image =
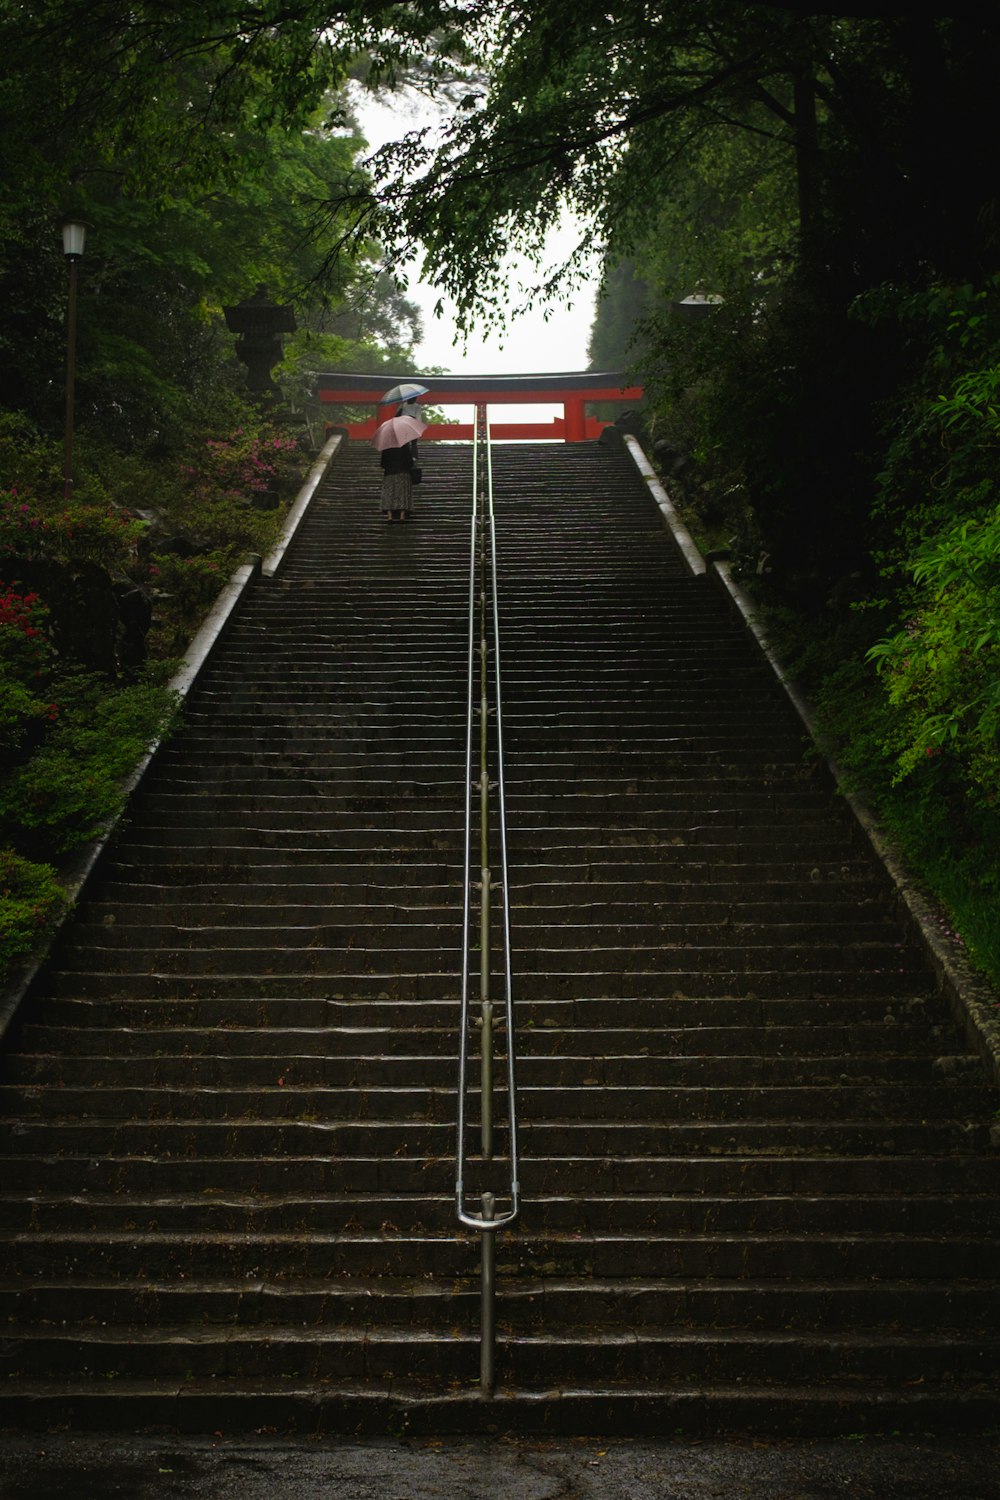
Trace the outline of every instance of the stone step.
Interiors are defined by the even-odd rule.
[[[275,891],[270,901],[250,900],[248,890],[221,892],[209,885],[194,893],[186,886],[146,891],[132,888],[132,900],[89,902],[74,930],[123,941],[138,929],[163,935],[178,931],[251,928],[258,931],[274,927],[277,914],[289,930],[318,924],[343,932],[425,924],[439,930],[455,926],[459,909],[456,900],[434,902],[425,890],[410,892],[397,901],[377,901],[373,891],[367,900],[336,901],[326,885],[300,891],[290,900],[288,891]],[[649,934],[721,934],[763,929],[809,933],[845,929],[899,943],[901,935],[882,905],[870,899],[860,902],[747,903],[741,906],[725,901],[690,901],[650,900],[640,911],[634,902],[567,901],[565,905],[543,904],[538,891],[534,902],[525,902],[519,889],[512,892],[511,917],[517,933],[545,931],[556,937],[564,926],[582,926],[603,936],[623,932]]]
[[[176,1070],[186,1078],[238,1068],[245,1057],[258,1064],[357,1058],[381,1060],[387,1067],[412,1066],[414,1059],[454,1062],[458,1046],[454,1026],[402,1028],[398,1026],[230,1027],[221,1036],[219,1028],[153,1026],[113,1028],[84,1024],[76,1028],[28,1023],[21,1030],[21,1051],[6,1060],[6,1078],[17,1081],[56,1076],[69,1083],[90,1067],[110,1082],[120,1082],[122,1053],[129,1055],[130,1070],[159,1067],[165,1079]],[[965,1054],[940,1054],[943,1026],[916,1026],[880,1018],[877,1023],[756,1028],[748,1025],[644,1028],[640,1038],[632,1028],[560,1028],[530,1024],[519,1031],[517,1051],[524,1067],[542,1058],[596,1059],[606,1067],[637,1066],[645,1058],[655,1071],[661,1060],[676,1057],[797,1059],[811,1077],[815,1060],[839,1071],[828,1059],[851,1059],[852,1068],[865,1059],[929,1057],[936,1074],[962,1073],[969,1062]]]
[[[554,789],[550,783],[525,775],[516,781],[508,775],[504,782],[510,811],[529,805],[544,807],[574,804],[592,809],[616,810],[625,805],[644,810],[651,807],[692,806],[702,798],[722,807],[767,807],[791,800],[811,806],[821,803],[826,794],[809,781],[762,784],[744,776],[704,779],[662,779],[661,784],[645,777],[641,785],[626,778],[589,778],[585,785],[564,790]],[[170,771],[160,766],[151,776],[151,796],[230,800],[243,806],[256,799],[277,804],[300,795],[329,797],[332,805],[351,805],[360,794],[354,786],[343,787],[336,776],[328,779],[308,774],[295,764],[282,762],[261,770],[266,774],[250,775],[230,766],[220,767],[218,779],[211,776],[211,767],[176,766]],[[397,780],[389,793],[373,777],[370,794],[376,806],[407,804],[411,799],[428,805],[436,801],[453,802],[454,792],[437,780]]]
[[[548,766],[552,785],[581,776],[611,780],[662,779],[676,767],[682,778],[691,776],[693,767],[716,766],[720,780],[741,784],[761,769],[761,754],[752,746],[743,744],[690,746],[674,742],[649,749],[631,742],[606,748],[582,747],[578,739],[568,745],[547,744],[535,749],[523,746],[507,763],[507,771],[516,779],[534,776],[540,760]],[[167,773],[174,768],[190,770],[193,757],[211,779],[213,774],[242,774],[248,766],[268,774],[320,769],[330,778],[338,778],[344,770],[360,769],[368,773],[359,779],[375,788],[378,780],[376,770],[359,755],[357,748],[332,746],[329,736],[289,733],[259,744],[241,735],[238,743],[218,743],[208,731],[189,731],[171,741],[158,758],[158,766]],[[463,780],[464,758],[457,750],[433,760],[423,757],[415,767],[410,756],[397,774],[404,787],[432,780]],[[796,781],[802,774],[802,759],[798,751],[776,756],[770,748],[763,774],[770,780],[781,777]]]
[[[53,974],[48,986],[53,997],[184,1000],[240,999],[257,1004],[294,997],[300,1000],[422,1002],[458,997],[458,958],[436,972],[421,963],[411,970],[360,965],[353,968],[290,966],[281,973],[261,974],[251,966],[229,968],[222,963],[187,972],[172,972],[165,955],[158,955],[155,972],[119,969],[61,969]],[[856,995],[861,988],[870,999],[902,999],[913,995],[918,981],[931,990],[930,978],[902,967],[864,972],[860,980],[858,966],[826,969],[733,968],[716,973],[679,965],[671,970],[633,971],[624,976],[617,970],[535,971],[519,984],[519,1000],[528,1005],[543,997],[551,1003],[607,995],[627,1004],[645,999],[698,998],[722,994],[736,998],[808,997],[810,1001]]]
[[[375,1383],[278,1378],[254,1380],[220,1377],[208,1380],[24,1381],[0,1393],[3,1425],[29,1429],[69,1426],[83,1430],[123,1431],[166,1426],[186,1432],[290,1430],[300,1434],[412,1437],[447,1434],[490,1435],[510,1431],[556,1435],[662,1436],[667,1423],[671,1434],[695,1438],[736,1435],[831,1439],[861,1434],[984,1433],[996,1424],[996,1404],[992,1392],[955,1386],[954,1382],[925,1382],[919,1389],[848,1382],[792,1385],[713,1382],[709,1388],[692,1389],[691,1382],[598,1385],[542,1393],[536,1389],[501,1388],[492,1402],[482,1402],[472,1376],[457,1390],[441,1392],[440,1383],[404,1378]]]
[[[653,998],[586,996],[557,1000],[550,995],[517,997],[517,1016],[522,1031],[547,1032],[558,1039],[574,1028],[622,1027],[631,1022],[640,1034],[668,1023],[688,1027],[703,1025],[739,1025],[759,1030],[762,1048],[773,1027],[796,1025],[867,1026],[941,1023],[941,1016],[928,1017],[929,997],[902,996],[886,998],[849,991],[844,997],[801,997],[720,996],[717,991],[705,997],[662,994]],[[48,1001],[45,1013],[53,1023],[84,1028],[112,1025],[137,1027],[170,1025],[252,1030],[264,1024],[273,1027],[378,1025],[408,1033],[412,1028],[433,1021],[450,1028],[456,1057],[455,992],[433,997],[375,995],[339,998],[285,995],[267,1000],[245,988],[227,999],[212,994],[197,998],[142,998],[130,992],[116,998],[73,995]]]
[[[330,1160],[370,1153],[401,1157],[444,1157],[454,1152],[454,1126],[452,1118],[423,1119],[369,1118],[286,1119],[268,1107],[269,1099],[253,1119],[175,1119],[169,1116],[103,1120],[20,1119],[9,1124],[10,1143],[20,1153],[139,1156],[167,1150],[174,1156],[212,1157],[272,1152],[290,1156],[324,1156]],[[652,1156],[783,1152],[809,1155],[816,1152],[891,1155],[897,1152],[939,1154],[987,1149],[990,1137],[988,1125],[960,1119],[841,1120],[821,1117],[813,1119],[606,1121],[596,1133],[591,1122],[521,1118],[522,1156],[575,1158],[578,1176],[590,1181],[593,1161],[608,1155],[635,1157],[645,1151]]]
[[[0,1100],[14,1097],[13,1089],[58,1093],[83,1087],[113,1093],[120,1089],[274,1087],[279,1076],[287,1089],[357,1086],[369,1091],[380,1086],[454,1088],[456,1073],[454,1037],[440,1055],[362,1049],[347,1036],[345,1046],[311,1054],[297,1050],[291,1035],[287,1051],[259,1055],[219,1053],[219,1037],[213,1035],[214,1052],[200,1055],[180,1045],[173,1056],[137,1053],[135,1033],[118,1036],[118,1047],[102,1056],[61,1055],[57,1069],[51,1056],[25,1053],[12,1060],[0,1090]],[[598,1088],[623,1103],[616,1090],[653,1091],[658,1109],[662,1090],[703,1087],[713,1093],[728,1086],[752,1089],[797,1086],[818,1093],[834,1085],[845,1111],[854,1092],[876,1088],[896,1097],[900,1086],[926,1090],[948,1085],[942,1092],[954,1098],[953,1087],[960,1078],[980,1091],[982,1066],[978,1057],[959,1054],[941,1058],[889,1054],[771,1055],[714,1054],[617,1056],[538,1052],[519,1049],[519,1086],[527,1090]],[[564,1105],[554,1098],[552,1113],[565,1114],[580,1102],[573,1096]],[[127,1058],[127,1085],[122,1078],[122,1058]],[[808,1098],[802,1093],[803,1107],[812,1113]]]
[[[365,808],[348,816],[305,811],[295,815],[252,813],[216,813],[199,820],[194,810],[163,823],[150,820],[143,828],[144,841],[169,846],[178,844],[193,850],[229,844],[264,849],[289,844],[298,849],[328,846],[334,836],[345,852],[384,847],[409,849],[461,847],[464,813],[457,803],[454,818],[411,810],[405,820],[400,811],[379,814]],[[623,821],[612,829],[567,819],[533,827],[528,819],[508,828],[509,849],[523,855],[538,847],[550,852],[566,847],[580,857],[599,858],[601,850],[641,849],[654,861],[662,849],[695,845],[741,861],[763,847],[777,863],[792,856],[801,845],[815,861],[851,857],[852,839],[847,829],[839,839],[829,828],[804,818],[789,824],[725,820],[706,817],[700,824],[689,815],[660,819],[647,826]]]
[[[998,1283],[878,1281],[799,1282],[736,1280],[633,1279],[623,1299],[619,1280],[581,1279],[507,1280],[498,1289],[498,1310],[503,1324],[523,1332],[561,1326],[673,1327],[846,1329],[852,1327],[901,1331],[935,1320],[955,1328],[995,1328],[1000,1294]],[[83,1305],[92,1323],[140,1326],[196,1320],[201,1325],[274,1325],[431,1327],[439,1319],[452,1325],[458,1313],[474,1327],[480,1296],[474,1278],[452,1279],[381,1277],[375,1290],[366,1278],[300,1278],[293,1282],[253,1279],[157,1281],[144,1276],[140,1279],[48,1280],[28,1284],[0,1278],[0,1327],[11,1321],[63,1324],[77,1323]]]
[[[805,835],[829,822],[821,794],[806,792],[793,797],[766,794],[751,806],[749,797],[733,795],[724,800],[734,805],[720,806],[722,799],[676,795],[674,807],[652,794],[582,798],[554,795],[547,798],[508,798],[508,815],[520,832],[540,837],[569,828],[591,829],[603,826],[612,815],[616,832],[689,829],[694,825],[745,830],[766,826],[778,829],[789,825]],[[408,827],[451,827],[460,800],[452,789],[442,790],[437,796],[403,801],[391,788],[373,786],[371,798],[317,789],[314,793],[237,795],[215,791],[186,794],[156,793],[144,798],[141,805],[155,827],[163,817],[182,826],[214,825],[229,826],[260,819],[264,826],[351,829],[385,821],[391,826],[405,808]]]
[[[904,1149],[894,1141],[889,1156],[881,1150],[887,1142],[846,1155],[817,1142],[811,1155],[805,1140],[796,1153],[777,1149],[753,1156],[736,1149],[715,1153],[712,1140],[679,1156],[634,1154],[621,1150],[614,1160],[594,1156],[584,1160],[571,1154],[547,1155],[537,1148],[521,1164],[522,1183],[528,1197],[566,1193],[582,1198],[581,1183],[586,1182],[588,1194],[697,1194],[709,1197],[792,1193],[809,1197],[845,1194],[948,1194],[960,1180],[964,1192],[974,1196],[1000,1193],[1000,1157],[980,1153],[973,1132],[966,1132],[964,1140],[942,1150]],[[191,1191],[192,1183],[219,1192],[330,1192],[332,1167],[329,1154],[306,1155],[286,1149],[279,1155],[269,1154],[266,1146],[249,1155],[201,1156],[196,1162],[149,1152],[145,1154],[80,1154],[68,1141],[65,1153],[45,1161],[45,1181],[53,1192],[163,1194]],[[453,1141],[448,1153],[427,1158],[340,1153],[336,1161],[336,1186],[341,1192],[454,1193]],[[4,1192],[30,1193],[39,1189],[38,1159],[18,1153],[21,1136],[12,1134],[4,1174]]]
[[[545,1390],[567,1366],[587,1369],[598,1382],[730,1378],[768,1383],[808,1378],[819,1381],[868,1379],[885,1386],[910,1377],[916,1367],[930,1380],[979,1379],[991,1373],[1000,1342],[989,1335],[943,1338],[827,1332],[817,1341],[800,1331],[795,1340],[778,1333],[645,1330],[597,1337],[582,1331],[551,1337],[499,1337],[497,1345],[497,1372],[500,1383]],[[384,1327],[322,1329],[288,1326],[258,1330],[239,1326],[222,1335],[214,1330],[183,1326],[156,1330],[71,1328],[67,1334],[40,1333],[19,1338],[10,1353],[0,1349],[0,1370],[36,1379],[40,1374],[89,1375],[107,1379],[141,1376],[154,1359],[160,1378],[280,1377],[381,1382],[404,1368],[409,1375],[433,1377],[443,1381],[468,1379],[477,1362],[474,1334]]]
[[[454,913],[459,909],[451,868],[432,864],[420,868],[418,888],[381,885],[366,865],[317,870],[311,880],[290,884],[288,867],[269,865],[253,873],[260,878],[239,883],[176,881],[166,883],[161,872],[159,883],[113,879],[102,884],[101,898],[88,901],[81,909],[97,921],[113,915],[115,924],[141,920],[181,919],[222,908],[234,926],[242,916],[252,925],[259,914],[270,914],[276,905],[291,916],[346,908],[352,918],[402,908]],[[740,884],[720,882],[707,891],[703,886],[669,881],[589,882],[584,871],[571,872],[569,880],[526,878],[523,867],[511,888],[511,909],[531,921],[543,920],[571,907],[581,921],[603,915],[608,921],[633,919],[639,909],[685,921],[726,921],[739,912],[746,921],[814,920],[877,919],[882,886],[858,879],[832,891],[820,872],[805,890],[801,881],[765,882],[755,888],[753,901],[740,902]],[[270,870],[286,877],[267,884]],[[395,865],[384,872],[385,878],[399,873]],[[115,874],[123,873],[116,861]]]
[[[305,701],[297,694],[269,693],[265,683],[242,701],[231,694],[191,708],[186,718],[185,738],[192,742],[199,734],[217,741],[246,732],[250,739],[266,745],[269,732],[334,730],[348,742],[362,736],[393,735],[403,723],[415,737],[449,744],[464,726],[464,699],[451,692],[442,700],[431,683],[424,686],[409,679],[407,689],[398,693],[394,683],[352,693],[339,685],[320,692],[303,682],[297,690],[308,695]],[[733,702],[726,713],[705,714],[675,701],[657,712],[602,696],[600,712],[583,702],[555,713],[541,696],[536,704],[505,698],[503,718],[514,755],[534,737],[556,742],[570,733],[583,750],[610,737],[636,738],[638,744],[692,738],[705,739],[716,732],[721,741],[736,737],[741,745],[758,738],[762,747],[782,746],[770,730],[769,715],[753,702]],[[791,753],[802,743],[798,734],[790,731],[784,747]],[[254,699],[266,693],[267,707],[254,713]]]
[[[766,1234],[948,1234],[958,1214],[971,1232],[982,1237],[1000,1235],[1000,1207],[993,1195],[954,1194],[783,1196],[710,1197],[703,1194],[593,1196],[583,1201],[572,1195],[533,1198],[522,1213],[526,1229],[564,1233],[692,1233],[697,1235]],[[245,1194],[223,1190],[206,1199],[203,1194],[120,1195],[90,1192],[54,1197],[0,1195],[0,1225],[8,1232],[78,1233],[82,1231],[175,1232],[197,1227],[199,1231],[242,1235],[278,1232],[327,1233],[360,1230],[390,1234],[451,1225],[452,1197],[422,1193],[325,1193]],[[622,1315],[609,1304],[602,1315],[593,1309],[584,1321],[614,1320]],[[993,1282],[990,1297],[1000,1301],[1000,1276]],[[516,1291],[516,1284],[505,1283],[501,1293],[505,1299]],[[945,1295],[955,1288],[945,1281]]]
[[[826,1230],[818,1234],[666,1234],[650,1232],[639,1237],[612,1233],[540,1234],[523,1231],[517,1236],[500,1237],[497,1249],[497,1276],[592,1276],[621,1281],[622,1257],[628,1261],[629,1277],[675,1277],[713,1279],[869,1278],[995,1281],[996,1236],[844,1234]],[[468,1276],[476,1267],[475,1247],[448,1230],[430,1232],[366,1233],[362,1231],[233,1234],[228,1232],[101,1231],[100,1235],[63,1233],[0,1234],[7,1274],[133,1276],[137,1258],[152,1278],[168,1276],[291,1277]]]
[[[90,968],[103,974],[233,975],[296,974],[332,976],[386,974],[454,975],[458,971],[461,933],[417,926],[411,931],[403,927],[389,928],[385,935],[306,929],[296,937],[284,932],[274,943],[232,937],[228,932],[178,931],[162,947],[140,932],[131,943],[111,943],[104,931],[89,940],[85,931],[67,951],[67,965]],[[619,990],[629,990],[632,977],[654,976],[662,989],[675,975],[734,976],[766,973],[780,963],[788,979],[805,972],[871,976],[873,988],[889,968],[896,980],[907,977],[912,985],[924,971],[918,957],[885,943],[838,942],[836,933],[824,933],[822,941],[793,943],[759,930],[749,942],[730,935],[725,944],[688,942],[680,946],[613,943],[573,946],[573,933],[563,933],[560,946],[514,947],[514,963],[523,987],[531,987],[533,976],[544,975],[548,983],[561,975],[586,975],[588,970],[616,977]]]
[[[659,870],[617,858],[594,865],[567,858],[560,862],[523,859],[511,874],[512,904],[551,904],[555,899],[590,904],[620,901],[628,890],[642,905],[683,897],[688,901],[739,902],[739,890],[750,885],[758,897],[808,905],[824,897],[867,904],[887,891],[861,860],[820,864],[809,860],[752,866],[752,879],[747,881],[749,860],[738,865],[705,860],[702,850],[693,856],[689,848],[687,859],[663,860]],[[327,891],[330,899],[385,900],[382,891],[404,888],[409,898],[440,902],[450,899],[454,911],[461,907],[461,867],[458,862],[423,858],[406,862],[352,858],[319,860],[283,851],[249,863],[241,850],[235,862],[206,857],[196,878],[175,853],[143,849],[135,844],[114,848],[111,891],[131,876],[132,891],[179,891],[244,899],[255,890],[257,900],[283,901],[305,887]]]
[[[548,1082],[537,1080],[538,1070],[524,1063],[518,1087],[518,1113],[523,1125],[561,1120],[612,1122],[648,1120],[658,1125],[673,1121],[827,1121],[835,1101],[840,1121],[947,1121],[972,1117],[988,1109],[994,1096],[987,1086],[908,1082],[902,1067],[897,1082],[851,1082],[842,1074],[812,1084],[767,1081],[781,1070],[751,1070],[736,1086],[714,1084],[711,1066],[676,1069],[678,1082],[622,1085],[603,1080],[597,1068],[581,1087],[565,1079],[561,1065]],[[263,1110],[274,1120],[317,1120],[327,1124],[360,1120],[433,1120],[454,1118],[457,1089],[444,1068],[439,1083],[426,1077],[431,1070],[424,1063],[409,1076],[420,1080],[404,1086],[367,1079],[353,1060],[347,1069],[325,1068],[326,1074],[354,1075],[341,1085],[331,1079],[315,1084],[301,1079],[295,1063],[271,1070],[266,1083],[247,1080],[228,1085],[191,1082],[175,1086],[133,1083],[105,1086],[37,1083],[0,1085],[0,1112],[23,1125],[35,1120],[182,1121],[254,1120]]]

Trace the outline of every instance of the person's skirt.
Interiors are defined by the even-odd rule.
[[[412,482],[408,471],[394,474],[388,474],[383,477],[381,491],[381,510],[385,514],[401,511],[410,511],[412,507]]]

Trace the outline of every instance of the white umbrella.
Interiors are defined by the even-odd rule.
[[[417,383],[410,382],[397,384],[388,391],[381,399],[381,404],[387,404],[397,402],[403,403],[412,400],[421,395],[427,394],[429,388]]]

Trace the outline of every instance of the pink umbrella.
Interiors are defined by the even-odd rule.
[[[371,440],[372,445],[378,452],[388,448],[401,447],[420,437],[428,425],[421,420],[407,415],[398,415],[385,421],[379,426]]]

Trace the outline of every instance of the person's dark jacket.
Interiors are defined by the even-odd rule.
[[[413,441],[401,447],[382,449],[380,456],[381,465],[384,473],[388,475],[397,474],[410,471],[414,467],[417,457],[417,442]]]

